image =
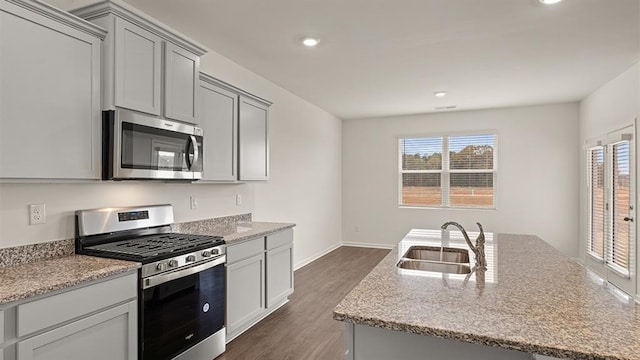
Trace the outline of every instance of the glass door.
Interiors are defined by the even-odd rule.
[[[599,144],[588,149],[587,156],[589,208],[588,215],[588,230],[586,246],[587,266],[603,274],[607,281],[631,295],[635,294],[636,290],[635,258],[636,250],[635,213],[635,145],[633,137],[633,125],[621,130],[611,133],[599,140]]]

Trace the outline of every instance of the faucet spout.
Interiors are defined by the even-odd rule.
[[[469,247],[474,253],[476,257],[476,266],[482,269],[486,269],[487,264],[486,261],[484,246],[485,244],[485,238],[483,228],[480,223],[476,223],[480,230],[480,232],[476,240],[475,245],[472,243],[466,231],[458,222],[449,221],[444,223],[441,227],[442,230],[444,230],[451,225],[457,227],[461,232],[466,242]]]

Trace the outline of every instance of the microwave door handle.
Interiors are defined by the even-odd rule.
[[[190,136],[191,142],[192,147],[193,145],[194,156],[193,160],[189,165],[189,170],[192,170],[193,165],[196,164],[197,164],[199,157],[199,149],[196,137],[192,135]]]

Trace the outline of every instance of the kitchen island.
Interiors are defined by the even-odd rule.
[[[334,319],[347,322],[347,359],[510,359],[530,359],[532,353],[561,358],[584,359],[640,359],[640,306],[537,237],[531,235],[487,234],[485,248],[488,265],[486,271],[475,271],[469,274],[456,274],[400,269],[395,265],[410,246],[443,246],[469,249],[459,232],[413,229],[334,310]],[[478,234],[468,233],[472,239]]]

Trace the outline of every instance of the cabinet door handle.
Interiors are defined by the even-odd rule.
[[[629,221],[633,222],[635,220],[632,218],[628,217],[624,217],[623,220],[629,222]]]

